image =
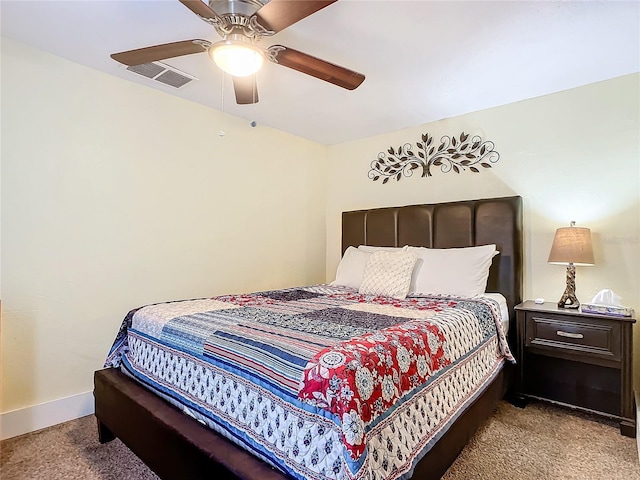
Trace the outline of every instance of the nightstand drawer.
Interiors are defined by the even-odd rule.
[[[620,325],[614,322],[600,321],[591,323],[586,319],[569,319],[568,317],[540,315],[533,314],[527,316],[527,329],[526,347],[541,347],[547,349],[602,358],[617,361],[621,359]]]

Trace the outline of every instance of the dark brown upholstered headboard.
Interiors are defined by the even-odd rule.
[[[342,253],[350,246],[366,245],[395,247],[407,245],[435,248],[446,248],[496,244],[500,254],[493,258],[486,292],[498,292],[506,297],[512,321],[514,316],[513,307],[522,301],[522,263],[523,253],[522,230],[522,199],[518,196],[510,197],[396,207],[344,212],[342,216]]]

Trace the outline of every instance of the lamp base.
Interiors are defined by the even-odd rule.
[[[558,307],[560,308],[573,309],[578,309],[580,306],[580,304],[574,296],[574,301],[570,301],[572,300],[568,298],[566,300],[564,295],[558,303]]]
[[[566,308],[575,309],[579,308],[580,304],[575,294],[575,267],[572,263],[567,266],[566,279],[566,288],[564,293],[558,303],[558,308]]]

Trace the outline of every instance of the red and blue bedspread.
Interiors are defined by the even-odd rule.
[[[499,371],[505,359],[513,361],[502,328],[498,304],[494,300],[445,297],[412,297],[402,300],[379,296],[365,296],[344,287],[318,286],[155,304],[130,311],[124,320],[106,362],[106,367],[117,367],[203,423],[293,477],[309,479],[392,479],[409,477],[416,463],[440,437],[465,406],[478,396]]]

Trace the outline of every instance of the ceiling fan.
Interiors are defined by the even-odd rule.
[[[329,5],[338,0],[271,0],[267,3],[263,0],[209,0],[208,5],[200,0],[178,0],[204,21],[214,27],[223,39],[215,43],[200,39],[187,40],[148,47],[112,54],[111,58],[128,66],[134,66],[175,57],[206,52],[221,69],[232,76],[237,104],[252,104],[258,102],[256,73],[262,66],[265,59],[350,90],[357,88],[365,79],[364,75],[281,45],[273,45],[264,50],[256,45],[263,37],[271,36]]]

